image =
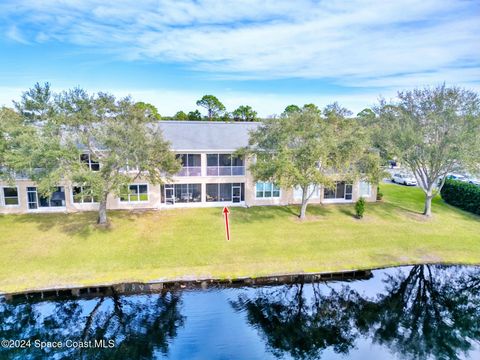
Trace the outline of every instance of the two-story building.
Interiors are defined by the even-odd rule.
[[[249,122],[172,121],[161,121],[157,124],[162,130],[165,138],[171,142],[173,150],[181,160],[183,167],[173,178],[171,182],[161,185],[155,185],[139,179],[131,184],[129,193],[119,197],[109,196],[107,209],[163,209],[181,207],[237,206],[278,205],[297,204],[301,202],[301,191],[297,189],[286,189],[280,188],[269,182],[255,182],[248,170],[248,163],[243,157],[235,155],[235,151],[248,145],[249,131],[257,127],[259,123]],[[83,188],[66,182],[59,185],[48,199],[38,193],[36,185],[29,179],[18,177],[14,184],[0,182],[0,213],[26,213],[59,211],[66,212],[97,210],[99,205],[93,197],[82,195]],[[364,181],[351,184],[339,181],[334,189],[316,188],[309,203],[354,203],[361,195],[368,201],[376,201],[376,188]],[[89,154],[85,152],[80,159],[94,171],[98,171],[101,165],[90,158]]]

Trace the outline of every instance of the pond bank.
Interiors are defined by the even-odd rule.
[[[334,280],[366,280],[372,277],[372,270],[350,270],[346,271],[295,274],[278,274],[254,278],[250,277],[231,279],[194,279],[190,280],[182,279],[178,279],[141,283],[143,282],[135,282],[111,284],[102,284],[91,286],[64,288],[49,288],[18,292],[0,294],[8,300],[16,301],[27,300],[44,300],[75,297],[88,298],[102,296],[138,294],[146,294],[181,289],[206,289],[212,287],[228,287],[261,286],[298,283],[302,282],[307,283],[322,281]]]

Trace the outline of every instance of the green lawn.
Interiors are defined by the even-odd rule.
[[[48,287],[88,285],[129,281],[147,281],[163,279],[205,277],[228,278],[281,273],[335,271],[427,262],[480,264],[480,218],[446,205],[438,198],[433,201],[433,219],[425,221],[419,213],[423,207],[423,195],[419,189],[385,184],[381,188],[385,195],[383,203],[367,204],[365,219],[360,221],[353,218],[353,205],[308,206],[309,219],[301,224],[294,215],[298,211],[297,207],[276,207],[232,208],[230,213],[232,240],[228,243],[225,238],[221,208],[195,209],[180,209],[164,211],[138,212],[113,211],[109,213],[112,224],[110,229],[97,228],[94,224],[97,213],[17,215],[0,216],[0,291],[9,292]]]

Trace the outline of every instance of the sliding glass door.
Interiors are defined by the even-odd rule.
[[[342,181],[343,182],[336,182],[334,188],[325,188],[324,191],[324,199],[326,200],[330,199],[335,200],[352,200],[352,196],[353,188],[352,184],[348,184]]]

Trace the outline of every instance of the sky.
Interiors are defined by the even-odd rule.
[[[415,0],[379,1],[240,0],[116,1],[112,2],[92,0],[0,0],[0,105],[11,106],[11,102],[36,83],[49,82],[56,92],[78,86],[92,92],[103,91],[152,103],[162,115],[169,116],[180,110],[188,112],[197,109],[195,102],[205,94],[215,94],[231,112],[240,105],[250,105],[262,116],[278,114],[289,104],[313,103],[321,107],[336,101],[356,113],[377,103],[379,98],[393,99],[397,91],[416,87],[435,86],[443,83],[480,91],[480,1]]]

